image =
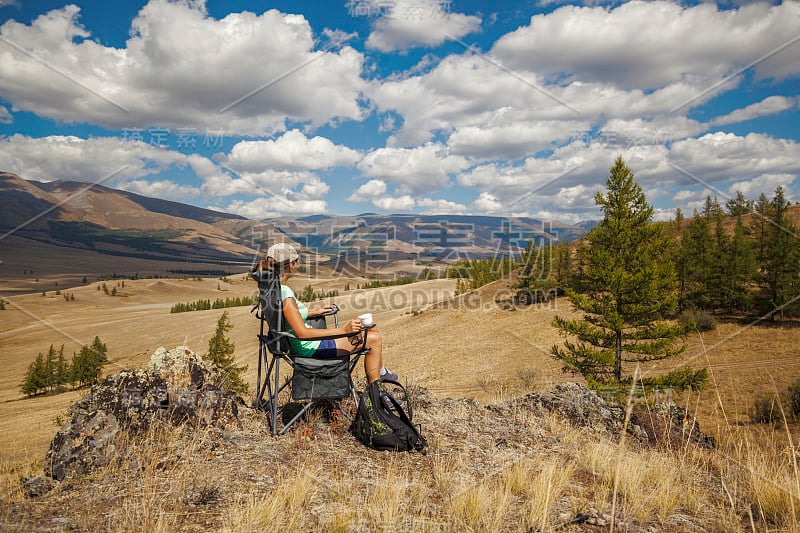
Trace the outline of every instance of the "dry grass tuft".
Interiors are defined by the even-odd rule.
[[[317,471],[311,468],[306,471],[300,471],[289,474],[281,479],[275,481],[273,491],[267,497],[255,496],[247,497],[234,503],[228,510],[225,516],[224,530],[229,531],[262,531],[268,529],[274,529],[286,531],[300,530],[310,503],[320,490],[317,481]]]
[[[527,512],[523,515],[524,523],[528,530],[535,530],[546,531],[553,525],[554,521],[552,514],[554,503],[559,500],[573,477],[574,473],[574,466],[568,461],[564,461],[560,458],[547,458],[542,461],[527,461],[523,463],[516,463],[504,473],[504,480],[510,492],[519,496],[525,503]]]

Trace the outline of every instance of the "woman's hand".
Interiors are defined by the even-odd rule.
[[[362,327],[362,323],[360,319],[356,318],[351,320],[345,325],[343,329],[344,329],[345,333],[359,333]]]
[[[310,318],[316,317],[328,312],[336,307],[331,304],[309,311],[308,316]]]

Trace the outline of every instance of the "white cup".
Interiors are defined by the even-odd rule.
[[[358,317],[361,322],[363,326],[369,326],[373,325],[373,317],[372,313],[366,313],[358,316]]]

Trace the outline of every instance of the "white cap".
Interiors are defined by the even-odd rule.
[[[292,245],[282,242],[272,245],[267,251],[267,257],[272,259],[277,263],[285,263],[297,260],[300,256]]]

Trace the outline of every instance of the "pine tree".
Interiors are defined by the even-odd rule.
[[[91,382],[90,370],[89,369],[90,362],[84,346],[79,353],[73,353],[73,355],[70,367],[70,382],[73,386],[73,388],[79,388]]]
[[[708,289],[709,307],[713,309],[722,307],[725,300],[725,296],[727,285],[729,281],[727,277],[729,273],[728,255],[730,240],[725,230],[724,221],[724,215],[722,209],[714,209],[711,214],[710,219],[714,226],[713,244],[710,257],[710,263],[708,267],[708,276],[706,280],[706,285]]]
[[[60,387],[70,381],[70,371],[69,364],[64,355],[64,345],[62,344],[54,363],[53,373],[54,375],[54,382],[56,387]]]
[[[224,376],[226,388],[239,393],[246,393],[248,390],[248,384],[244,382],[242,375],[247,369],[247,365],[237,366],[234,358],[235,345],[226,337],[226,333],[233,328],[226,310],[218,319],[217,328],[215,334],[209,341],[207,358],[213,362],[220,370]]]
[[[540,242],[538,247],[533,240],[529,240],[520,259],[521,266],[518,277],[519,279],[518,290],[516,294],[516,300],[521,303],[530,304],[549,299],[551,294],[555,295],[559,282],[558,278],[559,266],[564,267],[564,263],[556,265],[557,258],[565,259],[558,253],[558,248],[553,246],[552,242]]]
[[[730,314],[735,310],[745,312],[749,307],[748,284],[752,281],[755,273],[755,264],[752,247],[741,217],[738,215],[733,235],[724,251],[723,270],[723,281],[721,299],[721,304]]]
[[[754,207],[754,203],[752,200],[748,200],[740,190],[737,190],[734,198],[729,199],[726,203],[726,208],[729,215],[733,217],[741,217],[751,212]]]
[[[69,381],[79,387],[87,385],[96,384],[99,380],[102,370],[103,365],[107,363],[107,348],[97,335],[91,345],[86,345],[82,346],[78,354],[73,355],[72,363],[70,368]]]
[[[29,366],[26,372],[25,377],[20,387],[22,392],[28,396],[33,396],[46,389],[48,379],[45,358],[40,351],[35,360]]]
[[[679,231],[682,229],[685,218],[682,210],[679,206],[676,210],[676,213],[674,221]]]
[[[586,291],[581,294],[569,289],[568,294],[574,306],[585,313],[583,320],[569,320],[557,316],[553,322],[567,338],[564,348],[553,346],[552,354],[564,362],[566,371],[582,374],[588,378],[601,381],[614,380],[619,383],[623,377],[623,363],[649,361],[668,357],[682,352],[686,344],[675,345],[686,336],[687,328],[669,323],[663,320],[676,309],[677,299],[674,294],[675,275],[672,263],[664,259],[671,242],[663,234],[663,226],[652,224],[653,209],[647,202],[641,187],[633,181],[633,173],[619,156],[610,170],[606,194],[597,193],[595,200],[604,213],[604,219],[587,234],[586,263],[583,282]]]
[[[680,308],[697,307],[704,309],[710,307],[710,299],[708,282],[711,277],[711,268],[715,251],[714,242],[711,232],[708,218],[701,216],[695,216],[686,226],[684,230],[680,248],[676,258],[676,268],[679,284],[679,297]]]
[[[754,210],[755,214],[752,219],[752,230],[756,243],[755,257],[758,270],[763,274],[766,262],[766,251],[767,241],[772,213],[772,208],[770,202],[764,193],[761,193],[754,206]]]
[[[712,219],[719,213],[721,213],[721,207],[718,200],[716,196],[712,197],[707,194],[702,212],[702,216],[707,218]]]
[[[49,391],[55,387],[56,381],[56,376],[55,372],[56,366],[56,352],[52,343],[45,358],[46,389]]]
[[[800,293],[798,285],[798,263],[800,259],[800,240],[797,228],[787,216],[787,211],[790,204],[785,198],[783,186],[779,186],[776,190],[774,198],[770,203],[770,225],[767,230],[764,253],[763,276],[766,301],[770,314],[772,321],[779,312],[782,316],[790,308],[799,307],[795,301]]]

